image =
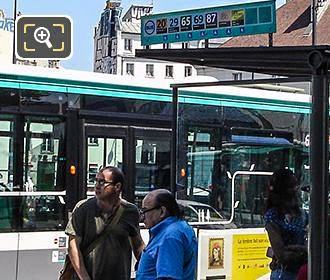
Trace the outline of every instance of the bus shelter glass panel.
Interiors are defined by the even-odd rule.
[[[309,127],[309,115],[298,110],[289,112],[277,111],[277,105],[271,110],[254,109],[259,106],[258,101],[249,108],[230,107],[204,104],[216,104],[215,100],[208,102],[206,98],[201,104],[197,104],[179,103],[178,117],[177,152],[177,196],[186,207],[186,216],[190,221],[203,222],[211,221],[212,214],[196,210],[199,204],[209,208],[209,212],[217,211],[224,220],[231,220],[239,226],[261,226],[263,222],[262,215],[264,208],[264,191],[266,179],[260,177],[256,178],[249,175],[234,176],[238,172],[271,172],[279,168],[289,168],[294,172],[302,187],[309,184],[309,149],[308,145]],[[302,195],[304,201],[308,201],[308,197]],[[190,212],[191,208],[195,209],[195,212]]]
[[[88,144],[87,157],[87,183],[88,191],[94,191],[95,181],[96,176],[98,172],[102,167],[109,166],[113,166],[117,167],[122,168],[123,162],[123,139],[117,138],[109,138],[87,137]]]
[[[258,171],[252,172],[248,172],[248,174],[241,174],[237,171],[234,181],[235,202],[236,206],[235,211],[235,224],[241,227],[251,227],[262,226],[264,225],[263,216],[265,210],[267,193],[269,184],[269,179],[270,175],[258,175]]]
[[[64,122],[56,118],[32,117],[27,117],[25,123],[24,131],[25,135],[24,143],[23,170],[23,194],[20,198],[22,222],[21,223],[22,229],[49,230],[57,230],[63,227],[64,207],[65,187],[64,183],[65,167],[66,158],[65,157],[65,144],[64,139],[65,127]],[[46,192],[52,192],[52,195],[46,194]]]
[[[186,165],[182,165],[179,175],[182,183],[186,179],[186,186],[185,191],[179,191],[180,203],[184,205],[184,210],[186,217],[192,222],[219,222],[230,218],[232,206],[231,203],[231,186],[230,181],[226,173],[227,169],[226,164],[223,160],[221,146],[221,129],[217,128],[211,128],[191,126],[187,132]],[[192,219],[190,214],[194,209],[195,215]],[[180,183],[179,188],[182,186]]]
[[[163,139],[156,137],[146,137],[140,136],[136,138],[135,145],[136,157],[135,170],[135,203],[140,207],[143,199],[146,194],[152,190],[161,188],[170,189],[170,139],[164,136]]]

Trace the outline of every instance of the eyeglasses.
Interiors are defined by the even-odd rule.
[[[142,219],[143,217],[144,219],[145,213],[152,211],[156,209],[158,209],[161,207],[159,206],[154,206],[156,207],[148,208],[143,208],[139,210],[139,213]]]
[[[106,184],[107,186],[113,184],[115,183],[111,181],[107,181],[103,179],[96,179],[95,181],[95,185],[105,186]]]

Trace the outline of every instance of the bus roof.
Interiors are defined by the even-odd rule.
[[[200,76],[190,77],[183,80],[172,79],[146,78],[142,79],[131,76],[124,76],[82,71],[62,69],[46,68],[32,66],[12,65],[0,65],[0,87],[6,87],[1,85],[1,81],[40,84],[45,84],[66,87],[71,86],[75,87],[76,91],[64,91],[68,93],[75,93],[79,94],[79,88],[90,89],[96,88],[99,90],[107,90],[113,87],[123,87],[128,91],[137,91],[147,93],[160,93],[167,96],[166,101],[171,101],[171,90],[170,85],[174,83],[191,82],[204,82],[217,81],[216,77]],[[251,101],[258,100],[262,102],[267,102],[271,100],[275,100],[289,104],[294,103],[295,105],[300,104],[305,108],[309,107],[310,97],[308,94],[295,93],[291,91],[279,91],[280,87],[273,86],[274,90],[253,88],[254,87],[232,86],[215,86],[213,87],[201,87],[185,89],[179,91],[179,96],[186,99],[184,102],[189,103],[189,96],[195,100],[190,103],[196,103],[196,98],[205,99],[203,98],[213,99],[216,104],[221,98],[235,100],[235,98],[242,99],[245,101]],[[97,92],[93,94],[97,95]]]

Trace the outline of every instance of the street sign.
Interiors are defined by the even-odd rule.
[[[146,45],[189,41],[238,36],[276,32],[276,15],[275,0],[266,1],[215,7],[200,9],[182,11],[144,16],[141,20],[141,39],[142,45]]]

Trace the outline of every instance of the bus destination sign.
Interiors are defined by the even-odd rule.
[[[200,9],[181,11],[171,13],[157,14],[145,16],[141,18],[141,39],[142,45],[147,45],[209,39],[257,34],[276,32],[276,15],[275,0],[267,1],[232,5]]]

